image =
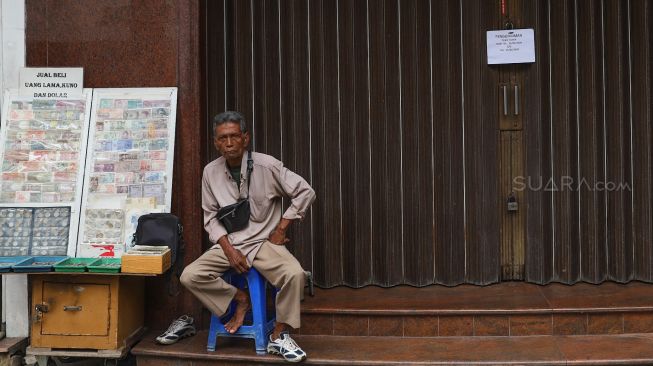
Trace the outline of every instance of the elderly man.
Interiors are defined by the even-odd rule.
[[[251,306],[248,293],[223,281],[220,276],[231,267],[239,273],[245,272],[252,266],[279,290],[276,299],[276,323],[267,347],[269,353],[282,355],[287,361],[300,362],[306,358],[306,354],[292,339],[288,333],[288,327],[300,328],[300,300],[305,280],[305,273],[298,261],[284,246],[290,241],[286,236],[287,229],[294,220],[302,219],[315,198],[315,193],[307,182],[300,176],[284,167],[282,163],[271,156],[259,153],[250,153],[254,165],[248,178],[248,149],[250,138],[244,118],[240,113],[227,111],[218,115],[213,119],[214,146],[222,156],[208,164],[204,170],[202,184],[202,205],[204,213],[204,226],[214,246],[186,268],[181,277],[182,284],[216,315],[224,314],[233,299],[237,302],[236,313],[224,327],[233,334],[243,324],[244,316]],[[248,198],[251,212],[248,222],[244,228],[229,233],[217,215],[218,209]],[[290,207],[282,214],[281,197],[290,198]]]

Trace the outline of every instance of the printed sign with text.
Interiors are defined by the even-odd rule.
[[[19,95],[28,97],[48,99],[52,98],[61,99],[65,99],[82,95],[83,83],[83,68],[22,68],[20,72],[20,86]]]
[[[488,64],[535,63],[535,52],[534,33],[533,29],[514,29],[511,30],[487,31],[487,50]]]

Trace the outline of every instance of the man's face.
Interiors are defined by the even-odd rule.
[[[217,126],[215,130],[214,145],[217,150],[228,162],[235,163],[240,163],[240,161],[249,144],[250,137],[248,133],[242,134],[239,123],[228,122]]]

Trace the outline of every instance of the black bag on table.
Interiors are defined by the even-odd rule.
[[[139,217],[137,227],[132,239],[132,245],[159,246],[167,246],[171,251],[171,265],[172,271],[178,279],[182,272],[184,253],[183,227],[178,217],[169,213],[149,213]],[[173,295],[179,291],[173,291],[172,287],[177,285],[170,283],[170,294]],[[169,276],[170,272],[165,275]]]

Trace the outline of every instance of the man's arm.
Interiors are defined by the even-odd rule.
[[[206,171],[205,171],[202,178],[202,204],[204,224],[205,229],[209,235],[209,239],[211,243],[216,244],[221,237],[227,235],[227,231],[217,218],[217,212],[219,208],[219,205],[211,189],[208,179]]]
[[[284,214],[278,225],[270,234],[269,239],[272,243],[280,245],[286,244],[290,241],[286,236],[286,232],[291,223],[297,219],[302,220],[305,216],[306,212],[315,199],[315,192],[308,183],[302,177],[286,168],[280,163],[273,171],[275,179],[282,194],[290,198],[291,204]]]
[[[219,206],[214,194],[212,192],[205,172],[202,179],[202,206],[204,214],[204,225],[205,229],[209,235],[209,239],[212,243],[220,245],[228,259],[231,267],[235,269],[239,273],[246,272],[249,268],[246,258],[239,250],[235,249],[229,241],[226,230],[217,217],[217,213]]]

